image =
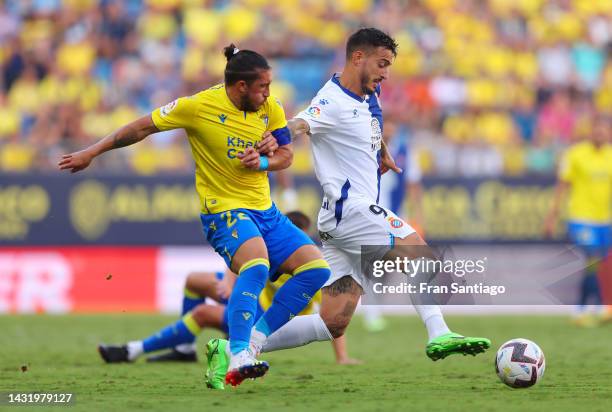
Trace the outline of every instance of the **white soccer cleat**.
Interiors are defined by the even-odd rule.
[[[238,386],[246,379],[253,379],[261,377],[268,371],[269,367],[268,362],[257,360],[250,350],[244,350],[232,356],[230,360],[230,364],[225,379],[225,383],[234,386]]]

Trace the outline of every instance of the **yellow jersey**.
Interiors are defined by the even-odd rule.
[[[201,201],[201,213],[206,214],[213,214],[237,208],[264,210],[272,206],[267,172],[247,169],[240,163],[237,154],[261,141],[264,132],[285,128],[287,124],[284,111],[279,100],[270,95],[257,112],[242,111],[235,107],[227,95],[225,85],[219,84],[194,95],[180,98],[153,111],[151,115],[154,124],[160,131],[183,128],[187,133],[195,164],[195,179],[196,189]]]
[[[568,220],[576,221],[593,224],[605,224],[611,222],[612,192],[612,145],[606,143],[598,149],[590,142],[581,142],[570,147],[564,155],[561,164],[559,175],[559,179],[570,184],[570,189],[568,209]]]
[[[278,289],[292,276],[288,274],[282,274],[274,283],[267,280],[266,284],[259,297],[259,303],[262,309],[265,311],[269,308]],[[312,298],[308,304],[298,315],[308,315],[317,312],[321,302],[321,294],[320,289]]]

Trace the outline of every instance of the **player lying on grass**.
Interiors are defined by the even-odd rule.
[[[349,37],[346,49],[346,63],[342,73],[333,75],[311,102],[311,106],[288,123],[293,136],[306,135],[310,137],[316,174],[323,188],[324,196],[318,219],[324,254],[332,269],[332,275],[323,288],[320,314],[296,317],[275,333],[266,338],[254,334],[251,338],[251,350],[255,353],[295,347],[314,341],[328,340],[342,336],[351,319],[366,284],[366,274],[361,271],[361,245],[383,245],[375,259],[396,257],[412,259],[420,257],[426,243],[410,226],[391,211],[378,205],[378,184],[381,174],[390,169],[400,172],[382,141],[383,121],[379,98],[381,82],[388,77],[389,67],[395,58],[397,45],[393,39],[378,29],[360,29]],[[466,337],[450,331],[438,306],[416,304],[415,308],[425,324],[429,337],[425,353],[434,361],[456,353],[475,355],[490,348],[490,340],[478,337]],[[218,351],[209,355],[210,367],[222,375],[228,354]]]
[[[233,272],[227,270],[223,272],[195,272],[188,275],[185,284],[181,315],[179,320],[144,339],[130,342],[124,345],[99,345],[98,350],[102,358],[108,363],[133,362],[143,354],[166,349],[172,349],[161,354],[147,358],[148,362],[164,362],[168,361],[185,362],[197,362],[195,342],[197,336],[205,328],[219,329],[227,334],[228,326],[227,300],[232,290],[237,276]],[[275,283],[268,281],[260,296],[256,319],[271,305],[274,295],[290,275],[282,274]],[[348,357],[344,336],[333,341],[337,364],[351,364],[359,362]],[[303,213],[295,211],[286,215],[298,228],[307,232],[311,222]],[[321,296],[319,291],[300,315],[313,314],[316,310],[315,306],[320,304]],[[214,300],[218,305],[204,303],[206,298]],[[209,382],[222,388],[224,382]]]
[[[238,49],[231,45],[223,49],[226,58],[225,81],[191,96],[180,98],[121,128],[84,150],[63,156],[59,164],[60,169],[75,172],[85,169],[95,157],[109,150],[131,145],[158,131],[182,128],[186,131],[195,163],[195,182],[201,205],[201,222],[207,239],[233,272],[239,275],[228,303],[231,360],[225,380],[233,385],[238,385],[246,378],[261,377],[268,369],[268,364],[257,360],[248,348],[252,330],[263,340],[302,310],[330,276],[330,271],[319,250],[308,236],[289,221],[272,203],[267,171],[287,168],[292,163],[293,151],[284,111],[279,100],[270,95],[271,71],[265,58],[254,51]],[[276,294],[270,308],[254,323],[258,299],[268,277],[278,273],[289,273],[293,275]]]

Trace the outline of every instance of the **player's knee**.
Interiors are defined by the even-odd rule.
[[[324,317],[322,314],[322,318],[333,339],[336,339],[344,335],[347,327],[350,322],[350,317],[339,316],[329,317]]]
[[[316,259],[300,266],[293,271],[293,275],[302,282],[307,283],[310,289],[314,291],[319,290],[328,280],[331,274],[330,268],[327,262],[323,259]]]
[[[198,274],[195,272],[193,272],[188,274],[185,283],[185,288],[188,290],[193,291],[197,289],[197,278]]]
[[[244,263],[240,268],[239,273],[239,277],[246,279],[251,282],[253,287],[257,286],[258,288],[263,289],[264,286],[267,279],[270,266],[268,259],[262,258],[255,258]]]
[[[202,327],[207,326],[210,320],[210,313],[211,305],[201,304],[193,309],[191,313],[192,317],[199,326]]]

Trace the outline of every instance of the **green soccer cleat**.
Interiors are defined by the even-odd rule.
[[[208,367],[206,373],[206,386],[211,389],[221,390],[225,389],[224,383],[226,374],[229,366],[229,357],[226,352],[226,346],[230,343],[226,339],[210,339],[206,346],[207,350],[207,363]]]
[[[458,353],[465,355],[469,354],[475,356],[476,354],[484,352],[490,348],[491,344],[490,340],[486,338],[476,337],[465,337],[456,333],[448,333],[434,339],[427,344],[426,349],[427,356],[434,361],[445,358],[450,355]]]

